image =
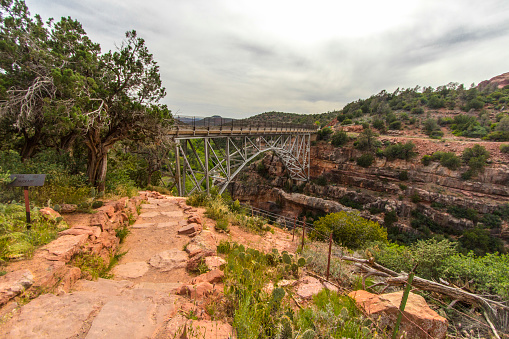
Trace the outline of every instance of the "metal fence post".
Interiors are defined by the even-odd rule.
[[[326,275],[326,279],[329,280],[330,264],[331,258],[332,240],[332,232],[330,233],[329,242],[329,246],[328,259]]]

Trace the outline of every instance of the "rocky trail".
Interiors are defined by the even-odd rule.
[[[2,313],[8,320],[0,328],[0,338],[199,338],[232,338],[232,329],[229,324],[211,320],[205,309],[210,300],[221,297],[223,288],[221,282],[224,275],[220,268],[225,261],[216,255],[216,247],[220,240],[227,239],[266,251],[276,247],[281,250],[295,250],[297,244],[291,242],[291,234],[278,230],[263,237],[232,227],[229,235],[214,231],[214,221],[204,217],[204,208],[193,208],[184,204],[186,199],[150,194],[141,206],[141,211],[136,221],[130,228],[130,232],[116,252],[122,254],[118,264],[112,269],[113,279],[80,280],[78,268],[76,282],[70,281],[67,288],[57,288],[56,293],[43,294],[21,307],[10,306],[11,314]],[[86,219],[70,215],[71,228],[65,232],[69,238],[73,233],[72,244],[84,247],[87,238],[81,230],[89,228],[100,234],[99,227],[81,225]],[[30,273],[45,265],[37,262],[37,258],[42,258],[41,253],[51,252],[52,244],[62,237],[40,249],[33,258],[22,265],[14,265],[16,269],[25,268],[24,272],[34,279]],[[201,265],[206,264],[208,272],[201,275],[190,273],[198,271]],[[36,285],[40,274],[35,274]],[[62,261],[50,261],[54,265]],[[62,254],[70,250],[61,250]]]

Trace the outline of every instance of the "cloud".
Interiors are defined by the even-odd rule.
[[[453,81],[468,84],[481,81],[507,71],[509,32],[509,3],[502,0],[448,0],[408,1],[400,0],[348,2],[317,0],[313,2],[228,0],[165,1],[159,0],[134,1],[64,0],[27,0],[31,12],[47,17],[71,16],[81,22],[91,38],[100,43],[104,50],[112,49],[122,41],[124,31],[136,29],[158,61],[164,85],[168,93],[165,103],[173,110],[189,115],[217,115],[242,117],[273,110],[303,113],[316,113],[338,109],[348,102],[375,94],[384,89],[391,91],[398,87],[437,86]]]

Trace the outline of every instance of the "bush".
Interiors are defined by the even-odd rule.
[[[317,140],[327,140],[329,139],[331,134],[333,134],[333,132],[331,128],[330,127],[326,127],[321,129],[317,132]]]
[[[349,213],[342,211],[338,213],[333,213],[321,218],[314,223],[315,229],[311,234],[312,238],[322,240],[326,240],[327,236],[332,232],[334,241],[339,244],[353,249],[357,249],[367,245],[370,242],[378,241],[387,242],[387,231],[377,223],[360,217],[358,213]]]
[[[424,155],[421,160],[421,162],[424,166],[428,166],[431,162],[432,161],[432,157],[429,155]]]
[[[471,175],[476,175],[483,172],[486,165],[486,160],[490,157],[490,153],[482,146],[477,144],[470,148],[466,148],[463,153],[462,156],[463,161],[469,166],[469,170]]]
[[[390,161],[397,159],[409,160],[418,154],[412,150],[416,147],[414,143],[409,140],[406,144],[399,143],[386,147],[384,151],[384,156]]]
[[[353,123],[354,122],[350,119],[346,119],[342,121],[341,124],[342,125],[349,125]]]
[[[503,153],[509,154],[509,144],[502,144],[504,145],[500,145],[500,151]]]
[[[401,121],[397,121],[399,120],[395,121],[394,121],[389,124],[389,129],[392,130],[401,130],[402,125]]]
[[[413,109],[412,107],[411,113],[416,114],[422,114],[424,113],[424,109],[421,107],[414,107]]]
[[[491,236],[489,230],[484,229],[478,227],[465,231],[458,241],[462,248],[461,250],[466,254],[469,251],[473,251],[474,254],[478,256],[483,256],[489,253],[499,252],[502,253],[504,252],[504,248],[503,244],[500,239],[495,237]]]
[[[377,129],[377,130],[381,131],[385,130],[385,124],[383,120],[379,119],[374,119],[372,123],[373,128]]]
[[[490,228],[500,228],[502,223],[500,216],[494,214],[486,213],[488,214],[484,214],[481,220],[482,223],[485,227]]]
[[[447,212],[457,218],[463,218],[471,220],[475,223],[479,220],[478,213],[477,211],[471,208],[466,208],[452,205],[447,207]]]
[[[335,132],[332,136],[331,140],[331,144],[336,147],[338,147],[342,146],[348,142],[349,140],[349,138],[346,132],[342,130]]]
[[[404,170],[405,171],[401,171],[398,175],[398,179],[402,181],[407,181],[409,179],[408,175],[408,171]]]
[[[374,161],[374,156],[370,153],[366,153],[357,158],[356,163],[357,161],[357,165],[366,168],[370,166],[371,166]]]
[[[437,151],[431,156],[431,160],[435,161],[439,161],[441,165],[451,170],[457,170],[461,165],[461,160],[455,153],[451,152],[445,152]]]
[[[396,211],[389,211],[391,212],[386,212],[384,216],[384,226],[388,228],[392,226],[394,223],[398,221],[398,217]]]

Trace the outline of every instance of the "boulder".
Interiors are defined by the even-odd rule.
[[[91,225],[89,226],[98,226],[103,230],[105,229],[109,218],[106,212],[102,211],[98,211],[97,213],[91,216],[89,224]]]
[[[403,315],[400,329],[401,337],[406,332],[406,338],[435,338],[440,339],[446,337],[448,321],[429,308],[424,298],[416,294],[410,293],[408,299]],[[379,295],[373,294],[362,290],[350,292],[349,296],[355,300],[358,307],[362,309],[364,313],[375,319],[379,319],[379,326],[382,328],[391,328],[396,322],[403,293],[403,291]]]
[[[24,269],[7,273],[6,275],[0,277],[0,306],[3,305],[16,296],[21,293],[28,288],[34,283],[34,278],[32,274],[29,270]]]
[[[113,217],[115,213],[115,209],[114,205],[110,204],[109,205],[105,205],[97,209],[97,211],[100,211],[105,212],[108,217],[109,218]]]

